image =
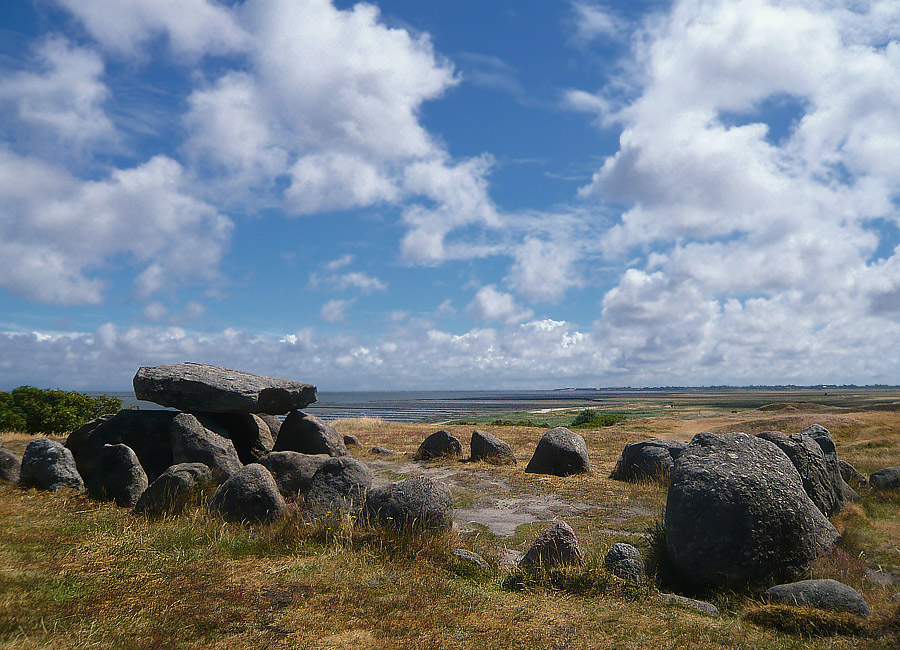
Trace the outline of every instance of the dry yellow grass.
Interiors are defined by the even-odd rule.
[[[364,447],[353,454],[371,463],[381,480],[391,480],[419,470],[452,477],[458,508],[471,508],[493,498],[540,499],[550,494],[565,507],[588,506],[588,510],[568,517],[588,554],[587,565],[544,582],[511,588],[501,563],[503,549],[523,550],[545,524],[540,521],[521,525],[507,538],[483,530],[446,536],[397,536],[339,521],[312,528],[293,515],[273,524],[250,527],[218,523],[197,506],[181,517],[151,522],[108,504],[100,504],[73,493],[48,494],[0,484],[0,648],[30,649],[45,648],[550,648],[892,648],[898,646],[896,589],[868,582],[865,570],[900,571],[900,498],[867,493],[833,520],[849,543],[817,564],[812,575],[841,578],[861,591],[876,613],[871,622],[829,630],[837,635],[809,636],[835,621],[783,615],[764,608],[753,595],[725,594],[714,598],[724,615],[716,619],[663,603],[651,588],[631,588],[603,570],[602,557],[611,544],[645,530],[665,503],[665,488],[655,483],[634,485],[607,479],[624,443],[652,436],[685,439],[700,431],[781,429],[790,432],[819,421],[834,431],[840,454],[865,471],[900,462],[900,414],[892,411],[844,410],[805,404],[785,409],[732,409],[691,405],[663,417],[639,417],[599,431],[584,431],[594,472],[588,476],[563,478],[524,474],[523,469],[545,429],[481,426],[510,443],[519,462],[517,468],[444,461],[422,465],[409,459],[427,434],[446,427],[467,446],[473,425],[396,424],[370,418],[338,421],[338,430],[358,436]],[[481,552],[494,566],[488,574],[462,573],[448,551],[457,545]],[[20,454],[32,436],[3,432],[4,445]],[[398,452],[387,459],[366,452],[375,444]]]

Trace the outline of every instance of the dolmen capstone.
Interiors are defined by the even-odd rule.
[[[673,470],[675,462],[688,443],[680,441],[656,438],[626,444],[609,478],[616,480],[631,482],[656,481],[668,481]]]
[[[559,566],[573,566],[583,564],[585,556],[579,544],[574,530],[564,521],[556,521],[546,528],[534,541],[519,563],[519,567],[523,569],[547,569]]]
[[[187,362],[183,363],[139,368],[133,381],[136,398],[184,411],[196,412],[253,413],[284,414],[297,409],[301,409],[316,401],[316,389],[313,385],[289,380],[269,378],[207,364]]]
[[[787,456],[774,444],[764,439],[742,433],[700,433],[693,438],[675,464],[667,499],[664,524],[666,552],[674,569],[682,580],[703,587],[739,588],[750,585],[763,585],[793,580],[800,576],[820,554],[831,549],[840,539],[838,532],[815,505],[805,491],[799,474]]]
[[[426,476],[416,476],[370,490],[366,498],[365,509],[366,518],[371,522],[390,528],[402,530],[446,530],[452,527],[452,493],[448,487]]]
[[[28,444],[23,455],[20,471],[19,484],[25,487],[34,487],[44,490],[55,491],[68,488],[78,490],[84,490],[84,484],[82,478],[77,469],[73,455],[65,446],[58,442],[47,438],[38,438]]]
[[[461,458],[462,454],[462,446],[459,440],[448,431],[444,430],[440,430],[429,435],[420,445],[414,457],[415,460],[427,460],[441,458]]]
[[[531,459],[525,469],[525,473],[533,473],[563,476],[585,473],[590,473],[591,469],[586,444],[583,437],[564,427],[557,427],[546,432],[541,438]]]
[[[509,444],[497,437],[487,432],[482,431],[475,429],[472,434],[470,445],[470,459],[473,461],[482,461],[496,465],[516,465],[517,461]]]

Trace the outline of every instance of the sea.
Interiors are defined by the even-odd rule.
[[[598,400],[618,393],[618,389],[577,388],[573,389],[510,391],[397,391],[375,392],[319,392],[317,401],[303,410],[325,421],[347,418],[374,417],[388,421],[407,422],[439,422],[520,411],[588,407]],[[136,399],[134,392],[96,392],[91,395],[106,395],[122,399],[124,407],[138,407],[142,409],[163,409],[154,403]]]

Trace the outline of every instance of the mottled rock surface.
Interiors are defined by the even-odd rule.
[[[295,497],[299,494],[307,491],[313,477],[320,467],[333,457],[323,454],[310,455],[292,451],[277,451],[269,454],[258,460],[259,464],[263,465],[272,473],[281,494],[285,497]]]
[[[186,413],[180,413],[170,423],[170,442],[174,464],[201,462],[205,464],[212,470],[214,478],[218,481],[223,481],[243,467],[232,441],[219,435],[203,426],[194,415]]]
[[[18,482],[20,478],[21,458],[7,449],[0,448],[0,481],[4,481],[14,483]]]
[[[900,490],[900,467],[890,467],[878,470],[870,474],[869,481],[870,485],[875,488],[881,490]]]
[[[156,480],[151,483],[138,500],[134,512],[152,517],[180,514],[190,502],[197,497],[203,488],[212,482],[213,478],[212,472],[208,466],[202,463],[182,463],[167,468]]]
[[[355,513],[361,510],[365,503],[366,495],[372,485],[372,472],[366,465],[350,456],[331,458],[321,465],[312,478],[305,496],[306,504],[315,512],[346,512]]]
[[[210,501],[209,506],[211,512],[217,514],[227,521],[236,522],[254,522],[271,520],[277,518],[285,506],[284,500],[279,492],[273,476],[266,468],[256,462],[243,467],[222,484],[217,490]]]
[[[534,453],[524,472],[564,476],[591,472],[586,444],[583,437],[565,427],[557,427],[545,433],[540,440]]]
[[[330,456],[343,456],[348,454],[341,434],[332,426],[320,420],[316,417],[300,411],[292,411],[283,422],[273,449],[275,451],[294,451],[307,454],[326,454]]]
[[[449,432],[445,430],[440,430],[428,436],[420,445],[414,457],[417,460],[426,460],[438,458],[461,458],[462,454],[462,447],[460,441]]]
[[[835,475],[820,445],[811,437],[802,433],[785,434],[777,431],[768,431],[757,434],[758,437],[773,443],[786,454],[800,475],[804,489],[815,505],[827,517],[839,511],[843,504],[842,480],[839,472]]]
[[[839,464],[841,475],[844,481],[852,487],[866,487],[868,484],[868,478],[862,473],[857,470],[853,465],[843,459],[839,460]]]
[[[830,611],[850,613],[862,617],[869,617],[872,612],[865,600],[858,592],[846,584],[830,579],[814,579],[773,586],[765,592],[765,598],[771,603],[787,605],[807,606]]]
[[[148,486],[148,479],[135,453],[128,446],[121,444],[105,445],[99,457],[96,469],[91,478],[86,483],[87,492],[92,498],[102,501],[114,501],[119,507],[131,507],[135,505]]]
[[[427,477],[416,476],[370,490],[367,496],[365,508],[366,514],[370,521],[394,528],[449,529],[452,524],[452,494],[448,487]]]
[[[223,412],[284,414],[296,409],[301,409],[316,401],[316,387],[310,384],[289,380],[264,377],[207,364],[187,362],[183,363],[139,368],[133,380],[136,398],[188,412]]]
[[[805,571],[820,553],[830,550],[839,539],[837,531],[812,502],[804,490],[800,476],[786,455],[771,442],[742,433],[713,434],[703,433],[695,436],[676,462],[668,494],[665,517],[666,550],[674,568],[684,580],[698,585],[731,588],[792,580]]]
[[[77,470],[75,460],[70,450],[59,442],[45,438],[38,438],[28,444],[23,455],[20,471],[20,484],[24,486],[53,491],[68,488],[79,490],[83,490],[84,486],[82,478]]]
[[[193,413],[199,422],[208,429],[232,441],[241,463],[246,464],[256,462],[274,449],[274,442],[269,427],[263,419],[253,413]]]
[[[718,608],[714,605],[708,602],[689,598],[677,594],[669,593],[660,593],[659,597],[666,602],[699,612],[717,618],[720,614]]]
[[[510,445],[499,438],[487,432],[481,431],[477,429],[473,431],[470,444],[470,456],[472,461],[482,461],[497,465],[516,465],[517,462]]]
[[[624,481],[635,482],[658,480],[668,481],[674,467],[674,463],[688,443],[680,441],[664,439],[649,439],[626,444],[614,469],[610,475],[611,479]]]
[[[541,568],[550,568],[558,566],[581,565],[584,561],[584,553],[581,549],[574,531],[568,524],[562,521],[557,521],[548,526],[535,540],[520,561],[519,566],[526,569]]]

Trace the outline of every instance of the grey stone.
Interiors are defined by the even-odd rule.
[[[835,475],[826,458],[822,448],[814,439],[804,433],[787,435],[777,431],[768,431],[757,434],[757,436],[774,444],[786,454],[800,475],[806,493],[821,512],[827,517],[840,511],[844,502],[841,477],[839,472]]]
[[[632,482],[638,482],[656,480],[668,481],[674,466],[674,462],[680,455],[687,443],[680,441],[664,439],[650,439],[642,441],[627,443],[613,471],[610,475],[610,479]]]
[[[282,424],[282,419],[275,415],[263,413],[260,413],[256,415],[265,422],[269,429],[273,441],[277,440],[278,435]]]
[[[639,550],[631,544],[623,543],[615,543],[604,557],[604,564],[608,569],[612,564],[625,559],[641,560],[642,556]]]
[[[717,618],[720,614],[718,608],[709,602],[688,598],[677,594],[669,593],[660,593],[659,597],[666,602],[696,611]]]
[[[73,455],[77,457],[80,448],[89,433],[90,433],[100,425],[112,419],[115,414],[105,414],[89,421],[69,434],[64,445],[72,451]]]
[[[292,411],[283,422],[273,450],[278,451],[294,451],[307,454],[326,454],[330,456],[343,456],[348,454],[341,434],[332,426],[313,416],[300,411]]]
[[[90,479],[105,444],[125,444],[135,452],[150,482],[156,479],[165,469],[174,464],[170,441],[169,426],[177,413],[173,411],[157,410],[122,410],[109,419],[98,424],[82,436],[70,435],[67,445],[75,457],[79,472],[86,481]]]
[[[488,572],[492,569],[489,564],[478,554],[465,549],[454,549],[451,554],[462,563],[480,571]]]
[[[526,467],[525,472],[563,476],[591,472],[586,444],[583,437],[564,427],[557,427],[546,432],[540,440],[530,461]]]
[[[462,455],[462,447],[460,441],[446,430],[440,430],[428,436],[420,445],[414,457],[415,460],[427,460],[439,458],[460,458]]]
[[[362,446],[360,442],[357,437],[351,434],[345,434],[343,437],[345,447],[353,446],[358,447]]]
[[[0,447],[0,481],[4,481],[14,483],[18,482],[20,478],[20,472],[22,459],[8,450]]]
[[[200,363],[183,363],[139,368],[133,380],[136,398],[185,411],[194,412],[231,412],[283,414],[293,410],[303,408],[316,401],[316,386],[295,381],[258,376],[248,373]]]
[[[317,513],[342,511],[341,512],[358,513],[364,506],[367,493],[372,485],[372,472],[365,464],[351,457],[329,458],[316,472],[310,482],[309,488],[305,495],[306,502],[312,511]]]
[[[866,487],[869,481],[867,477],[856,469],[852,464],[844,460],[840,459],[839,464],[841,475],[845,482],[852,487]]]
[[[220,516],[227,521],[236,522],[248,522],[269,521],[278,517],[285,506],[284,500],[279,492],[272,474],[264,467],[256,462],[243,467],[224,482],[217,490],[210,501],[209,506],[211,512]]]
[[[216,481],[223,481],[243,467],[232,441],[217,434],[203,426],[194,415],[186,413],[180,413],[170,423],[170,442],[173,458],[173,464],[200,462],[209,466]]]
[[[384,447],[380,446],[373,446],[369,452],[378,455],[394,455],[394,452]]]
[[[581,549],[574,531],[566,522],[556,521],[549,526],[538,536],[520,561],[519,566],[524,569],[547,568],[562,566],[582,565],[584,561],[584,553]]]
[[[135,509],[136,513],[154,517],[178,514],[182,512],[191,501],[197,497],[203,488],[211,483],[213,479],[212,472],[208,466],[202,463],[182,463],[167,468],[156,480],[151,483],[138,500]]]
[[[870,474],[869,481],[871,486],[879,490],[896,490],[900,489],[900,467],[890,467],[878,470]]]
[[[370,490],[366,499],[366,516],[371,522],[394,528],[407,529],[449,529],[452,524],[452,494],[448,487],[428,477],[416,476]]]
[[[627,582],[639,584],[645,581],[646,574],[645,567],[640,551],[632,545],[625,543],[615,543],[604,558],[604,566],[614,574]]]
[[[268,454],[257,461],[271,472],[282,495],[287,498],[296,496],[307,491],[313,477],[320,467],[333,457],[323,454],[310,455],[292,451],[279,451]]]
[[[771,603],[788,605],[807,606],[824,610],[849,613],[861,617],[867,617],[871,615],[871,610],[862,596],[855,590],[847,585],[832,579],[814,579],[773,586],[765,592],[765,598]]]
[[[105,445],[99,458],[96,470],[90,479],[86,483],[87,492],[92,498],[102,501],[115,501],[119,507],[133,507],[148,486],[148,479],[135,453],[127,446],[123,444],[114,445]]]
[[[22,458],[19,483],[24,486],[53,491],[68,488],[79,490],[84,490],[83,481],[77,470],[75,460],[70,450],[61,443],[47,438],[38,438],[28,443]]]
[[[471,461],[483,461],[497,465],[516,465],[517,462],[510,445],[499,438],[487,432],[481,431],[477,429],[473,431],[470,444],[471,456]]]
[[[695,435],[676,463],[668,493],[665,517],[666,550],[674,568],[685,581],[704,586],[735,588],[794,579],[807,569],[819,554],[830,550],[840,539],[838,532],[812,502],[804,490],[799,474],[785,454],[772,442],[742,433],[702,434]]]
[[[833,483],[838,486],[842,501],[841,505],[849,501],[858,501],[859,497],[856,493],[844,480],[841,475],[840,463],[837,454],[835,441],[827,428],[818,424],[812,424],[800,433],[810,436],[822,449],[825,456],[829,474],[832,478]]]
[[[250,413],[192,413],[204,427],[232,441],[239,458],[243,464],[256,462],[274,449],[274,442],[268,425],[257,415]]]

